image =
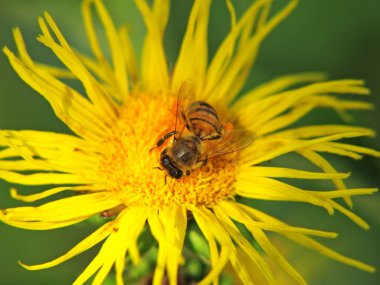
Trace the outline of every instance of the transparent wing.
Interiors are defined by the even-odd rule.
[[[187,122],[187,113],[188,107],[192,101],[194,101],[196,97],[195,94],[195,88],[193,83],[189,80],[182,82],[180,89],[178,93],[176,104],[176,110],[175,131],[176,131],[175,138],[177,139],[182,136],[183,133],[186,128]]]
[[[200,161],[206,161],[213,158],[224,155],[232,153],[237,152],[249,146],[253,142],[255,138],[254,134],[246,130],[240,129],[232,129],[234,130],[229,130],[224,133],[222,137],[216,140],[206,141],[205,142],[207,145],[204,152],[202,153]]]

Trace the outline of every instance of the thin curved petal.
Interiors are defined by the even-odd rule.
[[[35,90],[43,96],[50,104],[54,110],[55,114],[69,127],[77,134],[82,137],[86,138],[90,140],[99,141],[102,133],[107,132],[104,123],[97,118],[95,110],[87,100],[80,95],[74,90],[58,81],[44,70],[35,68],[32,66],[28,66],[17,58],[8,48],[4,48],[4,51],[8,58],[13,68],[22,79]]]
[[[113,23],[111,18],[101,1],[97,0],[84,0],[82,9],[85,25],[90,45],[93,52],[98,62],[102,67],[102,69],[107,71],[107,80],[110,85],[114,85],[114,92],[110,95],[123,102],[129,94],[128,83],[127,68],[124,50],[122,43],[117,30]],[[112,62],[112,68],[111,68],[102,51],[98,40],[96,34],[92,20],[93,17],[91,11],[91,6],[94,5],[98,13],[106,34],[111,54]]]
[[[92,276],[97,272],[97,273],[92,284],[102,284],[112,267],[121,256],[125,257],[129,248],[137,242],[137,239],[141,232],[146,220],[147,215],[142,208],[136,207],[133,207],[124,209],[113,222],[111,222],[112,227],[107,239],[102,246],[98,254],[80,275],[73,284],[83,284]]]
[[[353,80],[339,80],[315,83],[302,87],[275,94],[264,98],[254,103],[242,105],[237,102],[233,109],[237,115],[242,125],[251,130],[259,134],[263,134],[284,127],[280,125],[276,126],[276,123],[271,123],[272,120],[276,120],[287,111],[290,111],[295,108],[300,108],[305,105],[310,105],[315,107],[322,106],[329,107],[322,102],[325,94],[368,94],[368,89],[364,85],[364,81],[352,79]],[[340,97],[335,99],[335,103],[331,103],[330,107],[335,107],[343,111],[352,108],[362,109],[365,104],[368,108],[370,106],[365,103],[357,105],[353,104],[345,106],[344,101]],[[268,125],[270,128],[268,131],[263,127]],[[291,123],[291,119],[284,117]],[[298,115],[295,112],[293,116]]]
[[[51,261],[42,264],[34,265],[26,265],[20,262],[22,266],[29,270],[38,270],[52,267],[62,263],[63,262],[70,259],[75,256],[87,250],[100,242],[112,233],[113,226],[114,222],[110,222],[105,224],[98,229],[79,243],[73,248],[69,251],[63,255]]]
[[[234,251],[234,246],[230,237],[223,227],[216,218],[214,214],[210,213],[210,211],[204,207],[198,207],[190,206],[189,209],[192,212],[197,223],[202,232],[209,243],[211,260],[212,267],[210,271],[198,284],[203,285],[209,284],[216,280],[227,263],[231,255]],[[218,242],[220,247],[220,252],[216,245],[216,241]]]
[[[42,33],[38,38],[39,41],[51,49],[54,53],[82,83],[86,91],[86,94],[91,101],[97,112],[97,116],[109,125],[114,124],[118,114],[118,108],[111,95],[107,93],[105,89],[103,88],[92,74],[88,70],[70,46],[58,28],[51,16],[46,12],[43,19],[41,16],[39,19],[39,23]],[[50,28],[54,35],[58,39],[58,43],[50,32]]]
[[[158,242],[159,246],[157,263],[153,279],[153,284],[162,284],[162,280],[164,275],[165,269],[167,273],[170,284],[176,284],[177,282],[178,267],[182,261],[182,257],[181,257],[184,239],[186,231],[187,223],[186,209],[181,207],[170,207],[172,208],[162,209],[157,212],[152,212],[149,217],[148,221],[153,235]]]
[[[22,131],[0,130],[0,147],[6,147],[0,151],[0,176],[9,181],[22,184],[32,184],[36,185],[49,184],[86,184],[95,182],[94,174],[96,173],[100,158],[98,145],[70,135],[38,131]],[[18,173],[24,171],[33,171],[28,174]]]
[[[99,192],[100,193],[83,194],[50,202],[37,207],[21,207],[2,210],[3,215],[1,220],[5,223],[15,221],[26,222],[30,222],[32,229],[34,222],[45,222],[58,223],[84,217],[89,217],[106,209],[112,208],[120,204],[120,201],[112,197],[109,193]]]
[[[311,248],[325,256],[335,260],[357,268],[370,272],[374,272],[375,268],[362,262],[356,260],[345,256],[334,251],[316,241],[309,237],[299,234],[289,234],[283,233],[282,235],[306,247]],[[240,204],[239,203],[239,207],[253,218],[262,221],[266,221],[280,225],[286,225],[279,220],[272,217],[256,209]]]
[[[246,176],[238,178],[235,186],[239,195],[250,198],[257,199],[284,201],[289,201],[304,202],[325,208],[331,215],[336,209],[348,217],[354,222],[364,229],[368,229],[369,225],[361,218],[338,204],[327,196],[323,196],[313,193],[313,191],[307,191],[270,178],[262,177],[253,177]],[[358,194],[364,194],[373,193],[373,189],[363,189],[363,192]],[[350,193],[353,195],[358,192],[355,191]],[[350,198],[348,196],[343,195],[343,198]]]
[[[221,211],[219,207],[214,207],[213,210],[217,218],[221,223],[225,229],[240,248],[247,254],[254,264],[258,267],[260,271],[263,275],[268,283],[269,284],[276,284],[273,273],[261,254],[256,250],[240,232],[229,217],[222,211]]]
[[[243,153],[241,161],[242,165],[255,165],[275,158],[284,154],[303,150],[313,146],[314,145],[319,145],[328,142],[336,141],[345,138],[352,138],[364,136],[372,136],[374,132],[368,131],[361,131],[357,132],[346,132],[313,139],[307,140],[291,140],[284,138],[266,138],[258,139],[249,146],[240,152]]]
[[[145,0],[134,0],[142,15],[147,29],[147,34],[144,43],[142,59],[142,84],[144,89],[148,91],[156,91],[169,90],[169,76],[166,58],[163,45],[163,31],[165,27],[164,25],[167,21],[169,5],[161,6],[166,8],[164,9],[151,9]]]
[[[53,188],[34,194],[24,195],[20,195],[15,188],[11,188],[11,189],[10,193],[12,198],[25,202],[34,202],[51,196],[64,191],[98,191],[103,189],[96,187],[92,185],[82,185],[80,186],[74,186],[68,187],[70,186],[57,187]]]
[[[191,11],[186,32],[182,42],[181,50],[180,51],[173,74],[172,85],[172,90],[179,90],[182,82],[191,79],[195,84],[196,91],[200,92],[203,86],[206,71],[208,62],[208,49],[207,38],[208,20],[210,11],[211,1],[209,0],[196,0]]]
[[[322,73],[303,73],[299,74],[296,74],[281,76],[263,84],[251,90],[245,94],[241,96],[237,102],[232,105],[232,110],[237,110],[244,109],[247,105],[251,105],[252,103],[271,95],[273,95],[286,90],[291,87],[300,84],[317,82],[326,79],[326,75]]]
[[[234,99],[245,83],[251,68],[256,58],[260,45],[267,35],[282,21],[287,17],[296,6],[299,1],[291,0],[287,6],[271,18],[267,20],[268,12],[268,7],[271,1],[261,1],[254,3],[250,6],[237,24],[236,29],[232,29],[231,33],[234,33],[233,40],[235,41],[240,34],[241,36],[232,58],[227,54],[228,63],[223,73],[218,76],[210,75],[215,79],[210,81],[207,75],[205,91],[210,100],[214,102],[223,99],[228,105]],[[257,22],[256,30],[252,33],[256,24]],[[261,13],[258,13],[261,7]]]
[[[216,206],[215,207],[226,213],[230,218],[239,222],[247,226],[248,227],[268,231],[279,232],[300,233],[300,234],[316,236],[327,238],[333,238],[337,237],[337,233],[324,231],[316,230],[300,227],[295,227],[284,225],[281,226],[274,224],[256,221],[247,216],[247,215],[238,208],[239,203],[227,201],[223,201]]]

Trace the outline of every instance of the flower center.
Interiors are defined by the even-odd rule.
[[[176,114],[175,103],[176,96],[167,94],[152,95],[148,94],[133,94],[125,104],[121,111],[120,119],[111,136],[105,141],[99,171],[100,184],[105,185],[106,189],[115,193],[123,202],[127,206],[134,205],[163,207],[175,204],[180,205],[192,204],[209,206],[221,199],[233,196],[233,184],[235,180],[236,167],[236,153],[221,156],[211,159],[203,166],[199,165],[187,175],[185,170],[181,179],[176,179],[170,176],[160,164],[160,155],[165,148],[173,144],[173,137],[167,138],[167,143],[161,148],[154,148],[161,137],[175,129]]]

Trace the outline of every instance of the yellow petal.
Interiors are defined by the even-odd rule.
[[[182,83],[187,80],[191,79],[195,84],[196,91],[200,91],[202,87],[208,62],[207,34],[209,13],[211,2],[210,0],[196,0],[194,3],[190,14],[186,32],[182,41],[182,45],[180,51],[173,74],[172,89],[175,90],[179,90]]]
[[[312,145],[314,146],[310,147],[310,150],[320,153],[321,152],[325,152],[348,157],[358,160],[362,158],[362,155],[360,155],[354,152],[349,151],[336,147],[333,146],[332,143],[325,142],[325,143],[317,145]]]
[[[147,30],[147,34],[144,43],[142,58],[142,81],[143,87],[147,90],[155,91],[164,90],[169,90],[169,77],[166,58],[163,45],[163,32],[164,27],[162,27],[163,23],[167,23],[165,19],[159,19],[158,21],[159,15],[168,15],[168,11],[159,10],[157,9],[153,11],[151,9],[145,0],[134,0],[144,20]],[[165,5],[166,8],[169,9],[169,5]]]
[[[100,158],[98,153],[99,145],[86,141],[73,136],[68,135],[38,131],[20,131],[2,130],[0,133],[0,146],[6,146],[11,149],[3,149],[0,153],[0,158],[11,158],[10,160],[0,160],[0,170],[7,170],[19,171],[30,170],[40,170],[54,172],[63,172],[72,173],[73,175],[82,176],[84,180],[88,180],[83,177],[92,177],[97,170],[98,162]],[[21,156],[25,160],[13,160]]]
[[[153,279],[153,285],[158,285],[162,284],[163,276],[164,278],[164,273],[166,266],[166,262],[168,251],[167,252],[168,247],[164,230],[164,226],[159,218],[158,211],[151,211],[148,218],[150,229],[155,238],[159,241],[159,249],[154,272]]]
[[[94,275],[96,271],[98,271],[101,267],[107,260],[107,256],[113,248],[114,242],[115,244],[116,235],[111,233],[107,239],[102,246],[99,252],[94,259],[92,259],[91,263],[85,268],[73,283],[73,285],[81,285],[85,283],[90,277]],[[99,279],[96,281],[100,281]],[[93,284],[95,283],[94,281]]]
[[[92,284],[102,284],[102,283],[108,274],[113,264],[115,264],[118,277],[119,280],[124,272],[119,270],[124,269],[126,256],[128,250],[135,263],[139,262],[139,252],[134,252],[132,257],[131,247],[133,247],[137,244],[137,240],[145,224],[147,216],[146,209],[139,207],[128,207],[119,214],[117,227],[113,229],[113,234],[115,237],[112,244],[106,251],[104,257],[104,262],[96,276]],[[120,265],[121,260],[124,264]]]
[[[212,260],[212,267],[210,271],[198,284],[203,285],[210,284],[219,277],[221,272],[227,263],[234,246],[229,236],[214,215],[207,209],[203,207],[199,207],[189,206],[189,210],[192,212],[197,223],[202,232],[209,243],[210,247],[210,253]],[[215,248],[215,240],[219,241],[220,249],[220,254],[214,251],[218,249]],[[215,256],[215,259],[212,258]]]
[[[39,159],[34,159],[31,164],[31,161],[19,160],[1,160],[0,163],[0,169],[10,171],[30,171],[34,170],[43,171],[54,171],[55,169],[51,164],[50,166],[48,162],[47,161]]]
[[[2,211],[0,211],[0,221],[4,222],[5,223],[14,227],[31,230],[49,230],[66,227],[75,224],[79,223],[88,218],[87,216],[74,218],[70,220],[60,221],[51,222],[37,221],[23,221],[4,219],[4,215]]]
[[[308,248],[310,248],[315,251],[319,252],[319,253],[337,261],[357,268],[368,272],[375,272],[376,268],[372,266],[354,259],[347,257],[335,251],[334,251],[310,238],[304,236],[300,236],[298,235],[296,236],[286,236],[290,239]]]
[[[128,87],[128,79],[122,44],[119,37],[116,29],[109,14],[100,0],[95,0],[94,2],[103,25],[105,30],[110,49],[111,55],[114,71],[114,75],[121,98],[125,100],[125,99],[129,92]]]
[[[12,198],[25,202],[34,202],[38,200],[43,199],[52,195],[54,195],[61,192],[69,190],[70,191],[89,191],[97,189],[94,186],[90,185],[82,185],[84,186],[80,186],[68,187],[69,186],[63,187],[57,187],[46,190],[35,194],[27,195],[22,195],[18,194],[17,190],[13,188],[12,188],[10,192]],[[98,189],[96,190],[100,190],[102,189]]]
[[[262,177],[251,177],[239,176],[235,184],[236,192],[239,195],[250,198],[257,199],[271,200],[284,201],[293,201],[304,202],[323,207],[331,214],[333,213],[333,209],[331,205],[326,201],[320,198],[313,195],[309,192],[300,189],[282,182],[273,179]]]
[[[170,284],[176,284],[178,279],[177,276],[178,272],[178,268],[182,260],[181,255],[186,231],[187,221],[186,208],[176,206],[160,210],[158,213],[156,211],[152,211],[148,221],[153,235],[158,242],[159,247],[157,263],[152,284],[161,284],[162,282],[163,275],[166,269],[167,274]]]
[[[131,41],[129,35],[128,28],[124,26],[122,26],[119,31],[120,42],[121,42],[124,54],[124,58],[126,62],[127,70],[128,73],[130,77],[134,84],[136,84],[139,78],[138,66],[137,61],[136,53],[134,49]]]
[[[165,230],[167,239],[171,240],[172,247],[169,250],[169,254],[167,260],[167,273],[169,280],[169,284],[176,284],[178,280],[178,268],[181,262],[181,256],[185,235],[186,234],[187,220],[186,209],[181,207],[174,207],[170,208],[163,212],[162,219],[165,223]]]
[[[49,74],[56,78],[73,79],[75,79],[75,77],[70,71],[66,69],[41,63],[35,63],[36,68],[39,69],[46,71]]]
[[[331,199],[328,199],[328,195],[320,195],[316,192],[303,190],[279,181],[273,179],[262,177],[254,177],[246,176],[248,177],[241,176],[235,184],[237,194],[249,198],[269,200],[289,201],[304,202],[323,207],[327,210],[329,214],[333,214],[335,209],[337,210],[346,216],[362,228],[367,229],[369,228],[368,224],[362,219],[352,212],[346,209]],[[347,200],[356,192],[351,192],[350,195],[343,195],[342,197]],[[356,191],[358,195],[362,194],[362,191]],[[369,192],[373,192],[372,188]],[[342,190],[346,188],[345,187],[340,189]]]
[[[97,255],[93,260],[86,268],[79,277],[75,280],[74,284],[82,284],[98,271],[93,281],[93,284],[102,284],[112,267],[122,256],[125,263],[125,256],[132,240],[135,244],[145,223],[147,215],[145,209],[140,207],[128,207],[123,210],[112,223],[112,227],[111,232]]]
[[[51,16],[45,12],[44,17],[39,19],[39,24],[43,35],[38,37],[38,40],[51,49],[54,53],[66,66],[82,83],[86,91],[86,94],[94,105],[100,118],[109,124],[115,123],[118,111],[117,107],[110,94],[107,93],[98,82],[86,68],[75,53],[71,48],[61,33]],[[59,42],[58,44],[51,34],[49,30],[50,27]]]
[[[311,104],[305,104],[298,107],[297,107],[293,109],[284,115],[279,116],[274,118],[261,126],[255,132],[256,136],[260,136],[268,134],[290,125],[294,123],[314,109],[315,106]]]
[[[303,73],[301,74],[297,74],[282,76],[271,81],[258,86],[240,97],[237,102],[233,105],[232,109],[238,112],[246,106],[252,104],[254,102],[266,97],[277,93],[285,90],[295,85],[312,82],[321,81],[327,77],[321,73]]]
[[[291,234],[283,233],[283,235],[289,239],[294,240],[295,242],[312,249],[318,252],[323,255],[335,260],[368,272],[374,272],[375,268],[362,262],[356,260],[345,256],[336,252],[321,244],[311,238],[305,236],[300,234]],[[261,220],[280,225],[286,225],[286,224],[277,219],[274,218],[256,209],[240,204],[237,206],[247,213],[255,219]]]
[[[263,231],[259,230],[260,229],[251,228],[250,231],[253,236],[257,242],[270,258],[274,261],[290,276],[295,280],[296,280],[298,284],[306,285],[307,283],[302,276],[286,259],[277,249],[270,241]]]
[[[306,149],[302,149],[304,150],[299,150],[298,153],[299,153],[311,162],[323,170],[323,171],[332,173],[333,172],[337,172],[335,169],[327,160],[317,153],[313,151]],[[342,179],[337,178],[333,178],[332,181],[336,187],[336,188],[341,190],[346,188],[345,184]],[[350,198],[351,197],[344,197],[344,199],[349,206],[352,207],[352,202]]]
[[[161,37],[163,37],[170,14],[169,12],[170,6],[170,1],[166,0],[155,0],[153,4],[153,10],[155,18],[156,23]]]
[[[91,4],[93,4],[96,8],[105,31],[110,50],[112,60],[113,68],[111,72],[109,82],[115,82],[117,92],[111,94],[120,100],[124,101],[129,92],[128,89],[128,80],[125,56],[120,38],[110,16],[101,1],[95,0],[87,0],[83,2],[83,7],[82,9],[87,33],[92,50],[97,59],[106,71],[109,67],[101,50],[99,42],[98,42],[92,21]]]
[[[279,225],[262,222],[258,222],[249,217],[242,211],[238,207],[239,203],[223,201],[218,206],[223,211],[231,218],[243,224],[248,228],[253,229],[260,229],[269,231],[280,232],[299,233],[307,235],[312,235],[327,238],[333,238],[337,237],[337,234],[333,232],[322,231],[316,230],[300,227],[293,227],[285,225]]]
[[[222,77],[228,67],[233,56],[237,39],[243,27],[243,22],[248,21],[250,17],[244,16],[245,20],[239,20],[239,27],[237,27],[236,20],[236,14],[233,6],[231,1],[227,1],[227,6],[230,14],[231,20],[231,30],[225,38],[219,47],[214,56],[208,68],[207,73],[207,77],[205,89],[205,93],[208,99],[212,101],[212,91],[213,87],[217,84],[218,80]],[[248,10],[253,12],[246,12],[246,14],[251,13],[252,16],[263,3],[263,1],[260,1],[251,6]]]
[[[23,221],[32,223],[36,221],[49,222],[55,222],[66,221],[82,217],[88,217],[107,209],[112,208],[120,204],[120,201],[112,197],[109,193],[101,192],[97,193],[76,195],[72,197],[60,199],[52,202],[49,202],[41,206],[35,207],[25,207],[11,208],[3,210],[4,214],[4,221]]]
[[[13,183],[27,185],[35,185],[58,184],[91,184],[95,182],[92,178],[86,178],[78,175],[72,174],[50,173],[23,174],[15,173],[17,172],[6,171],[0,170],[0,178],[8,182]]]
[[[248,256],[246,255],[244,251],[239,248],[235,249],[237,250],[231,252],[230,257],[230,262],[237,274],[243,284],[253,284],[251,285],[257,284],[252,279],[250,274],[249,273],[252,269],[252,265],[246,266],[249,264],[245,264],[243,260],[247,260],[251,263]]]
[[[241,234],[228,215],[221,210],[218,206],[214,206],[213,209],[218,219],[223,225],[226,230],[231,236],[238,246],[247,254],[254,264],[258,267],[260,271],[268,282],[270,284],[276,284],[273,273],[261,254],[255,250],[252,244],[250,244],[246,238]]]
[[[332,191],[311,191],[313,195],[314,195],[331,199],[336,198],[348,196],[365,195],[373,194],[374,193],[378,191],[378,189],[376,188],[355,188],[353,189],[348,189]]]
[[[232,58],[225,57],[228,61],[224,72],[217,77],[215,74],[211,74],[215,79],[211,81],[207,80],[205,90],[208,98],[212,101],[217,101],[223,98],[228,105],[233,100],[244,84],[251,68],[255,60],[260,46],[262,42],[271,30],[287,17],[296,6],[299,1],[290,1],[288,5],[270,19],[265,22],[268,11],[265,7],[271,3],[268,1],[261,1],[252,4],[237,24],[237,28],[230,31],[235,34],[232,38],[233,42],[241,35],[238,45]],[[263,6],[262,13],[264,15],[258,14],[260,6]],[[258,26],[254,32],[255,23],[258,23]],[[218,58],[218,60],[224,60],[224,58]],[[230,48],[234,48],[232,45]],[[246,52],[248,50],[251,52]]]
[[[125,260],[125,256],[123,256],[119,255],[116,260],[115,265],[115,272],[116,284],[119,285],[124,285],[124,277],[125,265],[126,261]]]
[[[85,176],[90,176],[96,173],[96,164],[89,164],[84,161],[79,161],[76,159],[72,159],[68,157],[63,160],[56,161],[52,160],[36,159],[26,161],[24,160],[0,160],[0,169],[8,171],[18,172],[23,171],[47,171],[52,172],[59,171],[71,173],[79,173]]]
[[[99,120],[91,104],[74,90],[58,81],[43,70],[27,66],[18,59],[8,48],[4,48],[4,52],[7,56],[13,68],[21,78],[30,86],[48,100],[56,115],[69,127],[77,134],[90,140],[94,141],[98,141],[106,131],[104,123]]]
[[[346,133],[337,134],[319,138],[307,140],[292,140],[282,139],[278,138],[274,139],[265,138],[256,140],[249,146],[241,151],[242,155],[242,165],[255,165],[272,159],[287,153],[295,151],[299,151],[311,146],[320,144],[321,143],[339,140],[345,138],[351,138],[372,135],[368,132],[348,132]],[[273,145],[274,147],[271,149],[267,149]]]
[[[287,261],[270,241],[265,233],[259,228],[254,225],[252,225],[253,219],[251,218],[234,203],[227,202],[223,202],[220,210],[225,212],[229,217],[245,225],[247,229],[251,232],[255,240],[260,246],[269,256],[273,260],[278,263],[279,266],[291,276],[300,284],[306,284],[306,281],[302,277]],[[284,225],[284,230],[286,227]]]
[[[344,215],[350,219],[355,223],[361,227],[366,230],[369,230],[370,227],[367,222],[366,222],[360,217],[349,210],[345,208],[336,202],[334,201],[332,201],[330,202],[332,206]]]
[[[362,154],[369,155],[376,157],[380,157],[380,152],[369,148],[353,145],[349,144],[333,142],[331,142],[327,145],[340,149]]]
[[[331,96],[308,96],[301,101],[300,104],[305,104],[310,103],[314,104],[319,107],[330,107],[335,109],[339,111],[340,110],[370,110],[374,108],[374,105],[370,103],[362,101],[354,100],[344,100]]]
[[[89,103],[86,99],[73,89],[55,78],[53,74],[49,73],[50,69],[43,68],[39,65],[34,63],[28,54],[21,33],[19,29],[14,29],[13,33],[21,60],[24,65],[24,68],[30,69],[35,75],[32,79],[28,81],[27,78],[23,78],[29,85],[35,89],[51,103],[58,99],[58,102],[62,101],[60,107],[58,103],[57,106],[52,105],[58,116],[65,121],[64,112],[69,112],[70,110],[57,111],[58,109],[63,107],[68,108],[72,108],[71,112],[79,116],[87,115],[94,126],[97,127],[97,124],[102,127],[103,122],[99,121],[97,112]],[[50,94],[44,90],[44,87],[52,89],[60,95],[54,100]],[[59,34],[59,37],[68,50],[70,50],[70,46],[66,43],[61,34]],[[6,48],[4,50],[8,57],[13,54]],[[45,24],[43,23],[43,29],[50,35]],[[51,18],[47,15],[57,31],[59,32]],[[13,66],[15,64],[11,57],[10,59]],[[45,86],[44,86],[39,82],[44,82]],[[73,75],[73,73],[68,70],[65,72],[69,72]],[[40,86],[37,90],[36,86]],[[80,108],[80,112],[76,110]],[[86,128],[92,127],[91,125]]]
[[[20,262],[22,266],[29,270],[38,270],[52,267],[57,265],[87,250],[95,245],[107,237],[112,231],[113,226],[113,222],[109,222],[102,226],[94,232],[79,243],[76,246],[66,253],[58,258],[46,263],[35,265],[26,265]]]
[[[331,81],[311,84],[304,87],[282,92],[262,99],[252,104],[247,104],[236,110],[241,123],[248,128],[255,130],[260,130],[263,125],[290,109],[309,104],[318,106],[318,101],[308,100],[308,98],[324,98],[320,94],[333,93],[347,93],[360,94],[363,92],[369,92],[363,85],[365,83],[361,80],[337,80],[335,81]],[[336,106],[339,106],[340,100],[334,99],[337,101]],[[251,115],[255,113],[255,117]]]
[[[343,133],[354,132],[360,132],[364,133],[369,136],[374,136],[374,132],[370,129],[362,127],[351,126],[341,125],[314,125],[312,126],[308,126],[291,129],[275,133],[270,136],[272,138],[284,138],[295,139],[310,138],[326,136]]]
[[[230,69],[233,64],[245,64],[244,60],[237,60],[238,55],[237,48],[237,44],[243,45],[243,43],[247,45],[247,36],[243,37],[242,34],[246,35],[252,32],[254,26],[258,16],[260,9],[269,4],[269,1],[258,1],[250,5],[237,24],[235,12],[229,4],[229,9],[231,17],[231,30],[218,49],[210,64],[207,75],[205,90],[205,95],[211,102],[215,101],[216,102],[228,94],[226,93],[231,84],[230,80],[237,79],[232,74],[228,74]],[[249,53],[243,53],[248,57],[254,57],[254,52]],[[237,80],[233,81],[236,85]],[[239,37],[242,39],[238,42]]]
[[[345,179],[350,175],[347,173],[341,173],[331,172],[333,173],[313,172],[295,169],[278,167],[254,166],[245,166],[240,169],[240,173],[246,173],[246,175],[250,175],[252,177],[278,177],[287,178],[310,179],[327,179],[338,178]]]

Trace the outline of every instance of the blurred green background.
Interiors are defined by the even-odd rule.
[[[324,71],[332,78],[364,78],[374,95],[367,99],[377,105],[377,111],[367,112],[354,112],[355,118],[352,124],[369,126],[380,132],[380,22],[379,18],[380,0],[322,0],[316,1],[304,0],[288,19],[277,28],[264,43],[247,85],[246,89],[279,75],[309,71]],[[17,264],[18,259],[29,264],[47,261],[65,252],[91,232],[95,226],[84,223],[72,227],[44,232],[20,230],[0,223],[0,284],[70,284],[96,253],[96,249],[84,253],[70,261],[51,269],[34,272],[25,270]],[[281,203],[255,203],[256,206],[294,225],[308,226],[339,232],[340,236],[334,240],[329,240],[324,243],[347,255],[374,265],[380,270],[380,193],[372,196],[354,198],[355,211],[373,226],[370,231],[364,231],[339,214],[330,217],[323,211],[310,206]],[[57,62],[48,50],[34,39],[39,33],[37,18],[45,10],[50,12],[71,44],[81,51],[88,51],[82,23],[79,0],[54,1],[44,0],[0,0],[0,46],[6,45],[14,49],[11,31],[12,27],[20,26],[32,57],[44,62],[52,63]],[[70,132],[54,115],[47,102],[19,79],[9,65],[5,55],[0,55],[0,129],[31,129],[64,132]],[[369,274],[327,259],[311,251],[285,243],[285,250],[294,264],[312,284],[380,285],[380,273]],[[335,157],[334,164],[340,171],[353,171],[348,184],[352,187],[379,187],[380,159],[366,158],[358,162]],[[166,44],[170,66],[174,63],[185,27],[192,0],[175,0],[172,4],[172,13],[166,36]],[[145,30],[141,19],[132,2],[124,0],[110,0],[105,2],[117,24],[128,23],[135,46],[140,52]],[[228,14],[224,1],[215,0],[213,5],[210,29],[210,54],[214,52],[228,29]],[[5,208],[22,204],[9,198],[9,184],[0,181],[0,207]],[[339,122],[335,114],[320,115],[310,119],[310,122]],[[358,144],[380,149],[379,138],[356,140]],[[240,14],[250,1],[234,1]]]

